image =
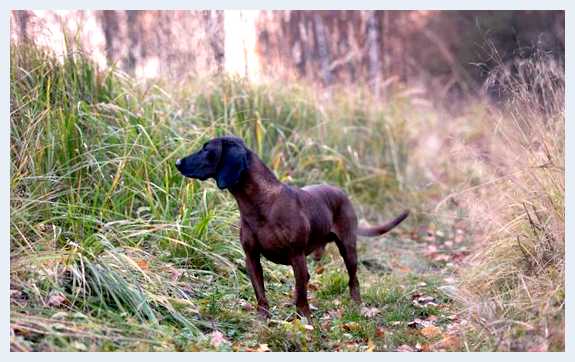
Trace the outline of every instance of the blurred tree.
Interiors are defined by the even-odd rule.
[[[110,10],[105,10],[98,13],[102,23],[102,28],[105,36],[106,48],[106,56],[109,62],[116,58],[116,54],[114,48],[114,34],[118,34],[119,30],[118,20],[116,15],[116,11]]]
[[[564,11],[244,11],[21,11],[11,11],[11,38],[17,41],[29,38],[35,41],[42,39],[41,44],[54,47],[62,38],[57,36],[62,27],[70,28],[73,20],[86,23],[73,29],[82,33],[83,49],[106,60],[109,65],[117,64],[123,69],[140,77],[163,76],[176,79],[240,68],[240,74],[253,77],[260,75],[286,79],[301,78],[327,86],[338,84],[369,84],[376,95],[385,94],[386,87],[399,84],[407,86],[422,86],[438,98],[448,98],[478,90],[489,72],[496,64],[542,52],[564,62]],[[97,18],[97,28],[89,26],[92,18]],[[100,37],[102,41],[89,41]]]

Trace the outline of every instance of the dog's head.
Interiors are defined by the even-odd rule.
[[[238,183],[242,174],[248,167],[248,150],[241,139],[233,136],[226,136],[224,137],[215,138],[204,144],[200,150],[182,159],[176,160],[176,167],[184,176],[201,180],[212,178],[216,180],[218,188],[222,189],[226,189],[231,187]]]

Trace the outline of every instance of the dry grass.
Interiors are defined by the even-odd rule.
[[[535,59],[520,61],[500,68],[492,74],[489,85],[497,84],[508,99],[501,108],[490,108],[490,116],[485,126],[491,128],[485,147],[486,153],[476,162],[485,173],[480,185],[461,197],[479,236],[474,255],[469,260],[470,267],[462,271],[462,299],[474,321],[481,325],[477,343],[494,350],[564,350],[564,248],[565,194],[564,163],[564,79],[562,66],[542,55]]]

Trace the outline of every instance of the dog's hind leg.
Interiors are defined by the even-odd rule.
[[[356,234],[357,228],[357,218],[350,201],[344,203],[335,222],[333,231],[336,235],[335,242],[342,257],[343,257],[349,276],[349,286],[351,298],[357,303],[361,303],[359,282],[357,276],[357,257],[356,244],[357,238]]]
[[[357,303],[361,303],[359,283],[357,276],[357,263],[356,240],[356,235],[345,231],[339,238],[338,236],[335,241],[339,251],[344,260],[349,277],[349,286],[351,298]]]

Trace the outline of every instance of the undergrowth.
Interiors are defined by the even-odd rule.
[[[529,324],[532,307],[544,312],[546,324],[561,325],[563,306],[563,226],[563,143],[546,141],[563,132],[559,103],[543,128],[527,134],[546,135],[535,152],[554,155],[547,166],[514,176],[521,187],[501,186],[498,200],[482,199],[505,208],[504,229],[476,229],[474,207],[464,205],[466,197],[490,182],[495,164],[509,172],[503,165],[472,152],[494,145],[512,154],[524,152],[504,143],[490,143],[494,111],[480,104],[447,123],[444,115],[409,91],[399,89],[382,104],[361,87],[353,91],[336,90],[326,97],[303,85],[267,83],[257,85],[235,77],[217,76],[170,85],[158,82],[140,82],[114,69],[98,70],[83,54],[68,54],[63,60],[32,45],[12,44],[10,75],[11,129],[11,202],[10,206],[11,350],[266,350],[395,350],[404,346],[431,345],[434,337],[423,337],[411,321],[424,319],[445,329],[454,322],[452,314],[496,302],[506,317]],[[401,227],[397,247],[388,253],[377,254],[390,239],[382,238],[367,246],[360,241],[360,278],[367,311],[350,303],[346,290],[347,278],[336,251],[330,248],[323,262],[313,264],[311,301],[316,319],[311,328],[295,319],[292,301],[293,278],[289,268],[264,262],[264,276],[272,310],[272,320],[265,324],[255,318],[253,292],[245,271],[238,235],[238,211],[232,196],[217,189],[214,183],[185,180],[174,167],[175,160],[190,153],[209,138],[229,134],[241,136],[282,181],[299,186],[327,181],[344,189],[351,197],[361,218],[376,224],[408,206],[413,214]],[[422,234],[430,244],[441,236],[441,247],[455,255],[461,246],[477,239],[483,242],[462,285],[445,287],[444,277],[458,271],[453,263],[444,270],[444,261],[423,262]],[[489,339],[488,349],[501,349],[502,330],[486,323],[480,329],[458,333],[465,343],[451,344],[443,349],[481,349]],[[513,305],[504,301],[547,297],[554,286],[551,302]],[[434,303],[423,306],[414,301],[423,296]],[[511,203],[504,192],[519,192]],[[452,247],[451,237],[466,241]],[[522,126],[532,121],[516,119]],[[506,334],[515,331],[506,323]]]

